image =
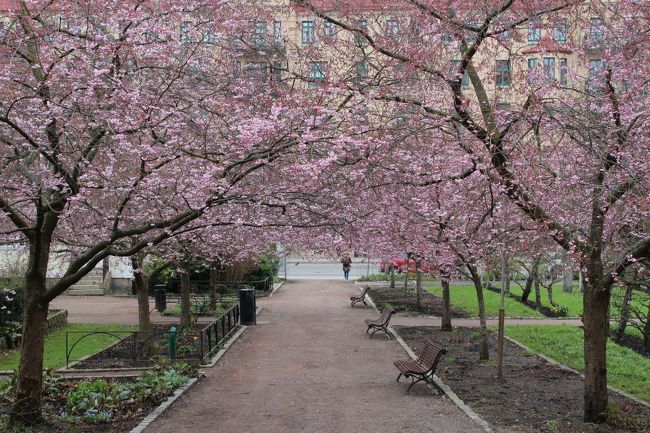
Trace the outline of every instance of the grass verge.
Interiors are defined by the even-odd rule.
[[[476,296],[476,291],[473,285],[452,285],[450,288],[450,296],[452,305],[465,311],[474,316],[478,316],[478,306]],[[522,304],[514,299],[505,297],[505,310],[506,316],[513,317],[544,317],[541,313]],[[496,293],[484,290],[484,297],[487,317],[497,317],[500,303],[500,295]],[[426,290],[439,297],[442,297],[442,290],[440,286],[427,286]]]
[[[577,327],[565,325],[547,326],[518,326],[506,327],[506,334],[530,348],[574,369],[584,371],[583,330]],[[650,402],[650,359],[639,354],[627,348],[619,346],[610,340],[607,345],[607,358],[608,384],[628,392],[640,399]]]
[[[49,334],[46,339],[44,354],[44,368],[49,369],[57,369],[65,366],[66,358],[66,332],[83,332],[87,333],[99,331],[99,332],[122,331],[134,331],[136,327],[128,325],[102,324],[70,324]],[[78,359],[83,356],[92,354],[104,348],[117,341],[115,337],[105,334],[96,334],[83,339],[77,345],[72,353],[72,359]],[[0,370],[13,370],[18,368],[20,354],[20,350],[0,351]],[[84,334],[69,334],[68,339],[69,346],[71,346],[76,342],[82,338]]]

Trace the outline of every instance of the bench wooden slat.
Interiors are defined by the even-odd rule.
[[[374,333],[380,330],[384,332],[389,338],[391,338],[390,334],[388,330],[388,325],[392,316],[396,311],[391,308],[385,308],[380,315],[378,319],[373,320],[369,319],[365,319],[365,323],[367,326],[366,334],[370,329],[374,329],[371,335],[371,337],[375,334]]]
[[[366,302],[365,297],[369,291],[371,287],[367,286],[366,286],[360,295],[355,297],[355,296],[350,297],[351,303],[351,307],[354,307],[355,304],[360,302],[367,306],[369,305]]]
[[[406,377],[410,377],[412,381],[407,390],[407,395],[412,387],[416,382],[424,381],[431,384],[441,393],[443,392],[433,380],[434,375],[438,364],[443,355],[447,352],[444,348],[427,339],[423,350],[417,360],[408,359],[398,360],[394,361],[394,365],[400,372],[397,378],[398,382],[402,375]]]

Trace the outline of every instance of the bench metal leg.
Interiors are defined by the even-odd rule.
[[[396,381],[397,382],[399,382],[401,377],[403,373],[400,372],[400,373],[397,378]]]
[[[410,394],[410,390],[414,384],[415,384],[421,381],[426,381],[426,379],[422,377],[421,377],[416,380],[414,376],[412,376],[412,382],[407,389],[407,394]]]

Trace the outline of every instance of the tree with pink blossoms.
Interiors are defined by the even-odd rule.
[[[559,1],[523,2],[495,0],[479,3],[432,0],[405,0],[398,2],[374,2],[372,8],[352,2],[338,2],[335,10],[328,1],[306,0],[298,3],[365,43],[354,45],[354,37],[340,38],[339,50],[368,60],[368,72],[359,93],[378,104],[394,104],[424,122],[437,123],[459,130],[458,139],[431,137],[431,153],[443,158],[448,149],[461,149],[475,160],[482,175],[490,182],[495,193],[507,198],[541,233],[545,233],[577,260],[584,275],[585,421],[599,422],[607,408],[606,342],[611,289],[625,269],[650,256],[650,235],[647,231],[649,178],[647,168],[650,142],[647,125],[650,106],[646,93],[648,60],[647,9],[641,2]],[[528,58],[563,57],[563,53],[572,53],[571,62],[548,63],[547,69],[524,66]],[[383,27],[371,28],[359,25],[360,15],[368,22],[394,21],[390,35]]]

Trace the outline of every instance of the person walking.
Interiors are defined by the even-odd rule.
[[[351,268],[351,258],[348,256],[350,255],[346,255],[342,258],[341,262],[343,266],[343,271],[345,280],[349,280],[349,275]]]

